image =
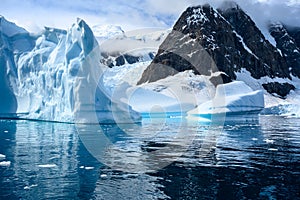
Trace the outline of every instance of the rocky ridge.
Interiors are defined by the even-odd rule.
[[[296,87],[291,84],[292,77],[300,77],[299,47],[297,45],[299,41],[299,29],[289,29],[289,31],[283,26],[270,26],[270,32],[277,42],[276,48],[266,39],[249,15],[242,10],[235,2],[228,2],[216,10],[208,4],[202,6],[190,7],[186,9],[175,24],[172,31],[161,45],[157,53],[152,62],[144,72],[139,84],[147,82],[153,82],[171,75],[187,70],[192,70],[197,74],[212,76],[211,81],[216,85],[220,83],[229,82],[237,79],[237,74],[244,70],[250,73],[252,78],[256,79],[262,87],[268,92],[284,98],[288,93]],[[215,72],[222,72],[219,77],[215,77]],[[269,77],[268,81],[264,81],[265,77]],[[281,82],[277,82],[279,78]]]

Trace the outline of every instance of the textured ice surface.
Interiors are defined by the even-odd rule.
[[[264,107],[264,99],[263,92],[259,90],[258,91],[254,91],[242,81],[237,81],[225,84],[217,86],[215,98],[211,100],[199,105],[196,109],[193,110],[188,113],[190,115],[206,115],[224,113],[240,113],[255,112],[259,113]]]
[[[112,99],[110,95],[104,91],[102,82],[98,83],[103,73],[108,68],[100,64],[101,55],[98,43],[88,25],[83,20],[78,19],[68,31],[46,28],[42,34],[33,38],[21,28],[13,24],[9,24],[9,28],[13,30],[1,32],[1,34],[10,35],[19,34],[27,40],[33,42],[33,46],[30,48],[20,47],[13,44],[14,38],[4,37],[3,45],[10,49],[10,53],[0,57],[0,61],[1,91],[5,91],[5,95],[1,98],[0,113],[17,113],[24,118],[64,122],[95,123],[99,122],[114,123],[115,120],[112,112],[118,113],[118,120],[124,122],[131,122],[140,120],[139,114],[135,112],[127,105],[121,102],[117,99]],[[15,51],[20,49],[23,48],[23,52],[20,54]],[[3,20],[1,20],[1,31],[3,31]]]

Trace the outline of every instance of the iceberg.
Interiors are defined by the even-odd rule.
[[[17,73],[15,60],[20,56],[22,52],[26,51],[30,51],[34,46],[34,40],[32,36],[24,29],[15,25],[14,23],[9,22],[2,16],[0,16],[0,89],[1,93],[0,104],[0,116],[12,115],[16,113],[17,107],[17,100],[13,90],[12,85],[14,84],[17,77]]]
[[[129,99],[128,100],[128,104],[132,106],[133,109],[141,113],[144,118],[155,117],[160,117],[166,118],[178,116],[183,116],[187,114],[185,113],[195,107],[193,104],[181,102],[179,99],[173,98],[154,91],[145,89],[141,87],[135,88],[130,88],[128,92]]]
[[[107,66],[100,64],[101,54],[99,45],[88,25],[81,19],[77,19],[77,22],[67,31],[57,29],[47,28],[40,34],[32,37],[27,31],[1,18],[0,30],[2,47],[0,57],[1,66],[0,70],[1,82],[1,93],[6,95],[1,99],[0,110],[1,115],[8,113],[17,115],[22,118],[52,121],[78,123],[130,123],[140,121],[140,116],[138,112],[133,111],[131,107],[117,99],[113,99],[109,93],[107,93],[101,81],[101,77]],[[16,42],[20,39],[28,43]],[[6,24],[9,24],[9,32],[6,28]]]
[[[264,93],[260,90],[254,91],[242,81],[235,81],[230,83],[219,85],[217,86],[216,91],[215,97],[211,100],[200,104],[197,108],[192,110],[188,112],[188,115],[194,117],[202,117],[209,118],[213,115],[224,114],[228,115],[247,114],[257,114],[261,112],[264,108]]]

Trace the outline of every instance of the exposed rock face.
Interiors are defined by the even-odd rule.
[[[298,72],[295,67],[291,67],[292,58],[297,60],[295,55],[289,57],[281,55],[282,48],[278,45],[279,50],[268,41],[257,27],[253,21],[237,4],[231,2],[226,4],[217,10],[207,4],[202,6],[190,7],[183,13],[174,26],[172,31],[161,45],[158,52],[150,65],[144,72],[142,77],[138,83],[152,82],[158,80],[185,70],[192,70],[197,74],[207,75],[209,76],[218,71],[223,72],[227,75],[220,76],[217,81],[215,77],[210,80],[216,85],[220,84],[220,80],[224,82],[228,82],[237,78],[236,73],[244,69],[250,72],[251,76],[257,80],[263,77],[278,78],[284,78],[291,79],[291,73],[298,76]],[[278,95],[285,96],[292,88],[287,87],[287,92],[278,92]],[[293,66],[300,66],[295,60]],[[296,36],[300,35],[294,31]],[[291,48],[289,51],[296,50]],[[274,87],[279,86],[275,83]],[[276,92],[277,90],[271,90]]]
[[[300,27],[296,27],[286,26],[285,27],[288,33],[295,41],[299,49],[300,47]]]
[[[299,40],[300,36],[299,32],[295,31],[290,31],[291,33],[295,38],[292,37],[287,30],[282,24],[278,22],[270,25],[270,31],[271,35],[275,38],[277,45],[278,48],[282,51],[283,55],[286,59],[289,67],[291,71],[294,76],[300,77],[300,48],[296,41],[300,42]]]
[[[272,78],[277,77],[290,78],[290,74],[286,60],[282,57],[277,49],[266,40],[264,36],[249,16],[238,6],[225,9],[219,9],[219,11],[225,18],[234,28],[234,29],[242,38],[245,44],[256,57],[257,61],[261,62],[262,65],[252,65],[252,69],[251,73],[254,78],[259,78],[266,75]]]
[[[284,83],[272,82],[273,83],[262,84],[262,85],[269,93],[273,94],[277,94],[282,97],[285,98],[287,94],[288,95],[291,90],[295,90],[295,86],[292,85],[288,83]]]
[[[111,68],[117,66],[121,66],[127,64],[132,64],[149,60],[152,60],[154,57],[154,53],[151,52],[146,55],[136,56],[128,54],[127,54],[109,55],[106,53],[101,51],[102,59],[99,61],[103,64]]]

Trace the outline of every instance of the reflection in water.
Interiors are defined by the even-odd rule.
[[[211,128],[209,124],[205,124],[186,121],[182,123],[171,119],[162,124],[145,121],[140,125],[103,125],[99,133],[99,126],[89,125],[77,126],[69,124],[6,120],[0,121],[0,153],[6,156],[5,161],[12,161],[9,167],[0,166],[0,199],[99,199],[234,199],[299,199],[300,171],[300,136],[299,131],[300,119],[295,118],[271,117],[261,117],[258,119],[242,121],[228,120],[224,126]],[[94,142],[99,152],[101,163],[89,153],[90,149],[86,144],[86,139]],[[123,165],[127,169],[139,169],[137,174],[129,170],[122,171],[114,167]],[[156,171],[151,166],[162,166],[160,162],[171,164]],[[85,137],[82,144],[81,137]],[[94,139],[95,133],[98,139]]]
[[[77,172],[78,162],[76,155],[78,147],[78,139],[70,125],[38,122],[19,121],[15,122],[3,121],[1,127],[6,126],[11,123],[15,124],[16,128],[14,132],[10,133],[15,139],[6,143],[11,147],[11,151],[8,155],[8,158],[11,159],[12,164],[10,168],[4,170],[4,175],[8,184],[13,185],[14,191],[11,187],[8,194],[14,197],[29,199],[33,197],[42,198],[59,197],[67,191],[74,191],[78,190],[79,177]],[[76,193],[70,193],[67,195],[76,197]],[[1,136],[1,146],[4,141]],[[8,174],[13,173],[12,177],[7,175]]]
[[[154,177],[144,174],[130,174],[118,172],[110,169],[104,166],[91,155],[79,139],[74,125],[68,124],[22,121],[9,121],[5,120],[0,122],[0,138],[1,154],[6,155],[6,159],[12,162],[10,167],[0,167],[1,180],[0,191],[0,195],[1,199],[43,199],[47,198],[56,199],[110,199],[107,197],[137,196],[135,195],[143,196],[147,199],[154,197],[163,197],[163,193],[158,188],[160,184],[156,184],[158,177]],[[126,140],[120,132],[115,132],[119,129],[114,125],[108,125],[104,127],[112,140],[116,142],[116,138],[122,141]]]
[[[4,121],[0,120],[0,154],[1,154],[6,157],[5,160],[8,161],[12,162],[14,153],[15,145],[16,121],[8,121],[4,120]],[[13,171],[9,170],[6,170],[7,167],[1,167],[0,165],[0,198],[2,199],[7,198],[16,198],[15,194],[11,190],[14,186],[10,180],[13,176]],[[12,164],[9,166],[13,166],[13,162]]]
[[[300,167],[299,163],[300,159],[300,136],[299,131],[300,123],[300,119],[290,119],[279,117],[260,117],[260,121],[244,122],[229,121],[225,123],[224,130],[218,138],[216,149],[209,156],[198,159],[192,156],[193,149],[180,159],[181,162],[177,162],[159,171],[154,175],[166,178],[159,182],[166,187],[163,188],[164,193],[173,199],[300,199]]]

